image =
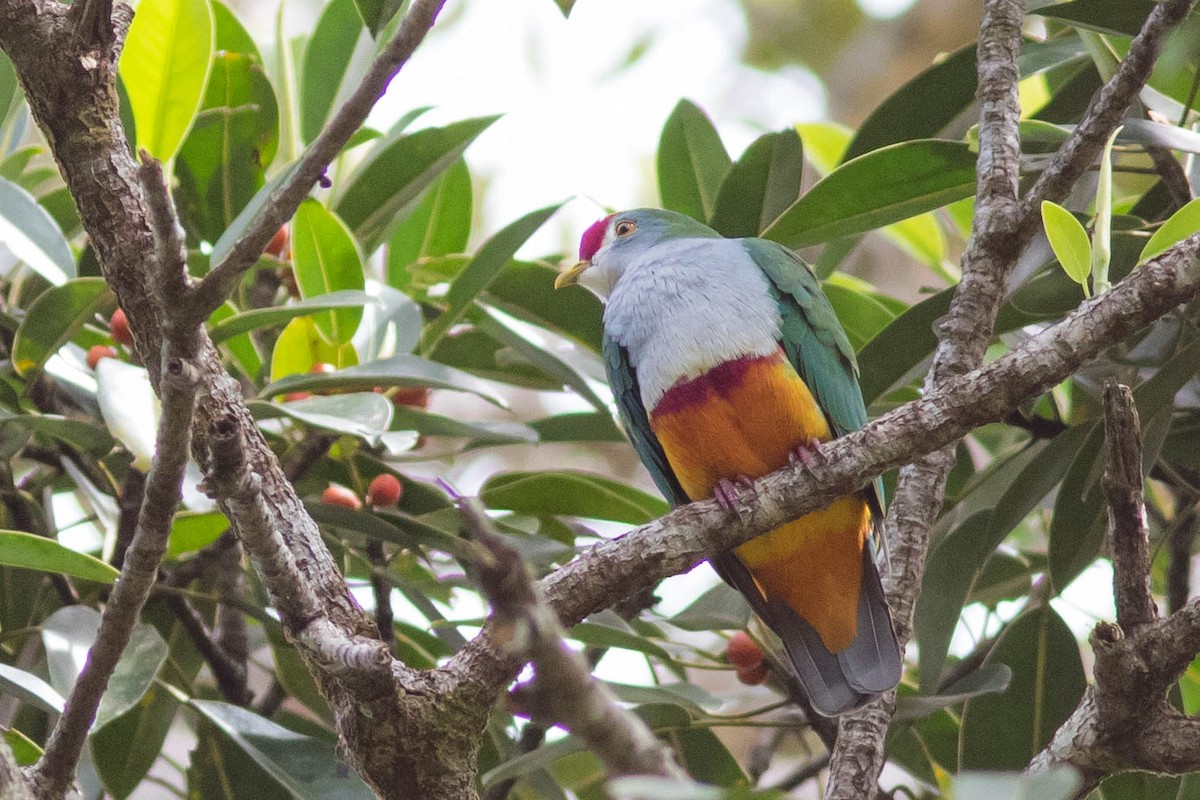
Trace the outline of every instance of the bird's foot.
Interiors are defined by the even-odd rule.
[[[805,471],[811,472],[820,460],[824,460],[824,455],[822,451],[822,442],[814,437],[792,448],[789,452],[789,465],[794,466],[801,465]]]
[[[740,492],[745,491],[753,495],[755,490],[752,478],[744,475],[739,475],[733,480],[726,478],[721,478],[713,489],[713,497],[723,510],[735,512],[741,517],[742,509],[738,496]]]

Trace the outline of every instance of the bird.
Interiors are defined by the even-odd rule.
[[[556,276],[556,289],[578,283],[604,301],[602,354],[617,409],[628,436],[659,489],[673,506],[713,498],[726,510],[736,511],[741,489],[759,477],[798,461],[812,469],[823,443],[861,427],[868,422],[853,349],[812,268],[782,244],[758,238],[726,238],[697,220],[673,211],[645,208],[610,214],[587,228],[580,241],[579,261]],[[719,575],[744,595],[763,622],[781,639],[794,672],[812,707],[823,716],[835,716],[859,707],[898,684],[904,664],[876,564],[871,534],[883,515],[878,482],[710,559]]]

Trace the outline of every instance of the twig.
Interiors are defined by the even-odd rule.
[[[266,202],[254,223],[237,239],[222,262],[216,265],[195,289],[192,313],[204,319],[223,303],[247,269],[253,265],[279,227],[292,217],[299,205],[366,118],[391,81],[405,64],[433,26],[445,0],[414,0],[394,38],[375,60],[355,91],[294,165]]]
[[[154,461],[147,479],[146,493],[134,539],[127,553],[121,576],[114,586],[102,617],[96,640],[89,652],[87,662],[46,745],[45,753],[34,768],[31,778],[41,796],[62,796],[71,784],[84,742],[109,679],[127,643],[154,581],[158,566],[164,553],[173,515],[181,496],[180,489],[190,443],[190,425],[195,403],[198,373],[195,367],[183,359],[167,358],[161,384],[163,413],[158,431]]]
[[[1149,534],[1142,497],[1143,476],[1140,423],[1130,387],[1109,382],[1104,389],[1105,432],[1105,466],[1103,486],[1108,502],[1109,528],[1109,544],[1114,570],[1113,582],[1118,624],[1127,635],[1157,618],[1157,609],[1150,591]]]
[[[375,606],[375,619],[381,641],[390,646],[395,638],[393,613],[391,603],[391,583],[385,578],[388,563],[384,551],[382,542],[375,540],[367,541],[365,551],[369,561],[373,568],[370,577]]]
[[[199,654],[208,663],[222,696],[229,702],[244,707],[249,705],[253,698],[246,686],[246,666],[233,659],[218,645],[198,614],[185,598],[175,595],[166,595],[161,599],[173,613]]]
[[[242,549],[237,539],[231,539],[231,545],[218,549],[214,583],[217,596],[226,600],[217,605],[215,612],[215,629],[217,646],[239,667],[235,675],[239,677],[241,695],[249,695],[247,684],[249,653],[249,647],[246,617],[235,605],[243,600],[245,592],[245,580],[242,565]]]
[[[1185,605],[1190,595],[1190,573],[1192,550],[1197,535],[1198,521],[1194,499],[1190,499],[1192,504],[1180,514],[1169,533],[1169,556],[1166,579],[1167,587],[1167,612],[1173,614]]]
[[[118,507],[117,535],[111,564],[118,570],[122,568],[127,550],[135,535],[145,490],[146,476],[142,471],[130,465],[122,484]]]
[[[553,612],[534,587],[527,568],[519,554],[496,534],[489,519],[466,498],[457,501],[465,526],[481,548],[476,561],[479,582],[492,605],[499,638],[507,649],[533,662],[536,679],[513,690],[512,699],[540,723],[560,724],[582,739],[604,763],[610,775],[650,775],[687,779],[669,751],[640,719],[620,707],[615,697],[592,677],[585,658],[565,644],[563,631]]]

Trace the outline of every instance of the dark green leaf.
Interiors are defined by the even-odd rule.
[[[668,620],[672,625],[690,631],[715,630],[739,630],[745,628],[750,618],[750,607],[741,594],[724,582],[720,582],[705,592],[687,607]]]
[[[582,412],[557,415],[540,419],[529,424],[536,431],[540,441],[547,442],[582,441],[597,441],[626,442],[625,437],[608,412]]]
[[[197,241],[216,242],[265,182],[265,171],[274,159],[279,139],[279,112],[273,88],[256,56],[238,52],[221,52],[216,55],[202,107],[180,150],[175,167],[179,183],[175,193],[182,220],[190,235]]]
[[[340,290],[326,294],[322,294],[303,300],[290,302],[286,305],[252,309],[229,316],[210,326],[209,335],[215,343],[219,343],[237,335],[265,327],[283,324],[296,317],[311,314],[318,311],[345,308],[361,308],[366,304],[376,302],[373,298],[360,290]]]
[[[721,183],[710,225],[725,237],[753,237],[762,232],[799,197],[804,161],[802,142],[793,127],[782,131],[764,134],[750,145],[725,176]]]
[[[113,304],[113,295],[102,278],[78,278],[44,291],[32,305],[18,329],[13,343],[12,362],[19,375],[26,375],[41,368],[78,330],[100,310]]]
[[[704,112],[689,100],[681,100],[665,123],[659,143],[657,159],[658,184],[661,202],[664,208],[686,214],[701,222],[707,222],[715,211],[719,189],[731,166],[731,160],[710,120]]]
[[[389,22],[403,4],[403,0],[355,0],[355,5],[361,19],[373,36],[378,34],[381,29]]]
[[[882,148],[843,164],[818,183],[770,225],[762,235],[794,249],[878,228],[940,207],[971,195],[975,186],[975,156],[965,143],[929,139],[910,141]]]
[[[0,564],[66,575],[107,584],[113,582],[118,576],[118,570],[90,555],[72,550],[51,539],[20,531],[0,530]]]
[[[595,295],[580,286],[571,286],[557,291],[553,285],[558,273],[552,266],[542,262],[510,261],[484,292],[484,297],[488,303],[512,315],[560,334],[586,347],[596,353],[600,353],[602,333],[602,305]]]
[[[192,699],[189,704],[209,721],[243,751],[276,782],[291,792],[294,797],[314,800],[374,798],[374,794],[354,771],[347,768],[337,754],[335,743],[296,733],[248,710],[225,703]]]
[[[529,213],[498,232],[482,245],[472,259],[452,283],[445,297],[446,310],[427,327],[422,339],[422,352],[429,354],[454,323],[458,322],[477,296],[491,285],[518,249],[562,204],[556,204]]]
[[[946,707],[957,705],[972,697],[1005,691],[1012,677],[1012,672],[1006,665],[995,663],[984,666],[965,676],[936,695],[903,695],[898,697],[894,719],[899,720],[913,719],[927,715]]]
[[[260,398],[301,391],[326,392],[337,390],[371,391],[376,387],[424,387],[462,391],[475,394],[501,407],[507,407],[505,400],[487,383],[471,375],[451,367],[408,354],[401,354],[392,357],[342,369],[332,373],[318,374],[307,373],[287,376],[270,384],[259,393]]]
[[[387,254],[387,278],[390,285],[399,289],[405,289],[409,283],[408,267],[421,259],[465,252],[467,246],[472,217],[472,189],[470,172],[461,156],[426,189],[422,198],[415,208],[396,228],[389,238]]]
[[[575,471],[510,472],[493,475],[480,490],[479,496],[489,508],[509,510],[536,515],[558,514],[609,520],[638,525],[664,515],[669,509],[665,502],[631,487],[597,475]]]
[[[408,406],[396,406],[393,415],[392,428],[398,430],[414,430],[424,435],[468,438],[477,446],[525,443],[530,444],[540,440],[536,428],[516,422],[499,422],[477,421],[447,417]]]
[[[330,115],[349,92],[347,88],[356,78],[362,66],[355,63],[359,40],[363,32],[363,25],[352,0],[331,0],[321,13],[305,48],[301,79],[300,118],[301,133],[304,142],[309,143],[320,133]]]
[[[846,333],[856,350],[861,348],[894,320],[896,316],[874,296],[870,293],[853,288],[845,283],[828,281],[823,284],[823,289]]]
[[[1013,677],[1006,692],[973,698],[967,702],[962,716],[961,749],[962,769],[1023,769],[1032,757],[1046,745],[1057,728],[1074,710],[1086,686],[1086,682],[1078,645],[1071,631],[1052,608],[1043,607],[1027,611],[1007,625],[985,663],[1009,665]]]
[[[1062,20],[1085,29],[1122,36],[1135,36],[1140,30],[1146,18],[1156,4],[1153,0],[1074,0],[1070,2],[1042,6],[1031,12],[1041,16]]]
[[[440,128],[432,128],[405,135],[389,135],[357,169],[336,204],[335,210],[353,231],[366,253],[372,253],[380,243],[386,239],[404,211],[441,175],[456,163],[473,140],[499,117],[493,116],[465,120]]]
[[[33,431],[43,435],[52,437],[75,447],[97,458],[101,457],[109,453],[115,445],[115,441],[105,428],[83,420],[63,417],[55,415],[40,415],[31,413],[12,414],[0,408],[0,423]]]
[[[251,56],[259,62],[263,63],[260,51],[246,28],[232,11],[220,0],[211,0],[215,25],[215,42],[217,50],[229,53],[238,53]]]
[[[947,55],[906,83],[875,108],[859,128],[843,156],[842,161],[849,161],[876,149],[901,142],[937,136],[974,101],[977,81],[976,58],[976,44],[971,44]]]

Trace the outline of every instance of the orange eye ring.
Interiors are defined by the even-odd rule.
[[[636,222],[627,219],[618,221],[614,227],[614,232],[617,237],[624,237],[633,233],[637,228]]]

